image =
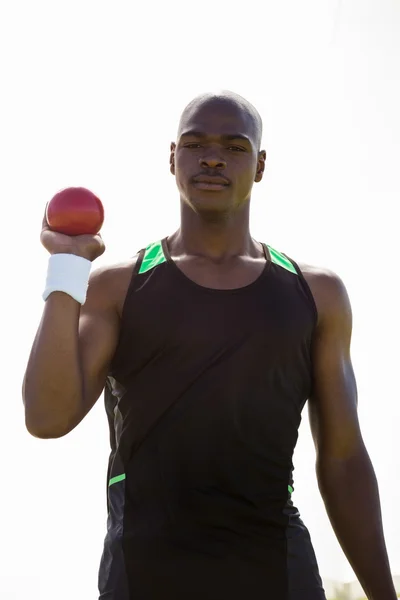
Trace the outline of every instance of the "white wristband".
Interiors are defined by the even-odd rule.
[[[85,303],[91,267],[91,261],[73,254],[55,254],[50,256],[49,260],[45,290],[42,297],[46,301],[50,294],[55,291],[60,291],[69,295],[82,305]]]

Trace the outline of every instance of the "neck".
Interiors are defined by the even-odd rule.
[[[176,254],[184,253],[190,255],[200,256],[218,261],[231,258],[235,256],[244,256],[259,257],[262,251],[257,243],[252,239],[249,229],[249,203],[239,210],[228,214],[215,215],[215,211],[204,214],[196,213],[182,201],[181,206],[181,224],[179,230],[168,239],[170,244]]]

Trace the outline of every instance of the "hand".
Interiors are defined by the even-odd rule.
[[[89,234],[70,236],[51,230],[47,221],[45,211],[40,239],[42,244],[50,254],[59,254],[57,253],[73,254],[84,258],[88,260],[93,261],[104,253],[105,249],[105,244],[100,234],[93,235]]]

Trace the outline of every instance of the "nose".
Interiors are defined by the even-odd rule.
[[[226,161],[217,156],[216,154],[210,153],[208,157],[203,157],[199,160],[200,166],[201,168],[224,169],[225,169],[227,165]]]

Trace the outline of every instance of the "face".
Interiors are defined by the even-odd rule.
[[[197,212],[207,211],[230,212],[238,209],[249,201],[254,182],[261,181],[265,165],[265,152],[257,149],[257,134],[252,117],[232,103],[219,99],[213,99],[194,108],[182,118],[177,143],[171,143],[170,169],[175,176],[182,200]]]

